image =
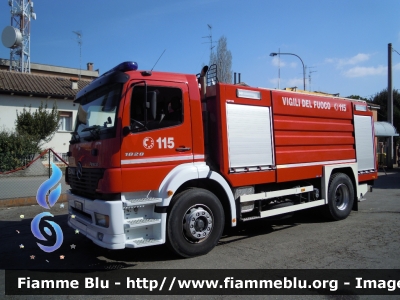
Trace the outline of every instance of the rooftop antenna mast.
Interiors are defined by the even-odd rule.
[[[308,74],[309,84],[309,91],[311,91],[311,74],[316,72],[318,71],[309,70],[309,76]],[[309,69],[313,68],[315,67],[309,67]]]
[[[82,55],[81,57],[82,40],[82,34],[81,30],[77,30],[79,31],[73,31],[74,35],[75,33],[77,37],[77,41],[80,49],[80,56],[79,60],[80,58],[79,74],[79,81],[81,78],[81,59]]]
[[[209,40],[209,42],[205,42],[205,43],[209,43],[210,45],[210,59],[211,59],[213,51],[213,48],[216,46],[213,46],[212,31],[212,26],[209,24],[207,24],[207,25],[209,29],[210,34],[207,36],[201,37],[204,38],[208,38]]]
[[[158,59],[152,68],[150,72],[153,71],[154,68],[160,59],[163,55],[165,53],[166,49],[164,49],[164,50],[161,55],[160,55]]]
[[[30,0],[7,0],[10,7],[11,19],[11,26],[7,26],[2,33],[2,42],[5,47],[10,48],[10,59],[9,70],[26,73],[30,73],[30,23],[31,19],[36,20],[36,14],[33,9],[33,2]]]
[[[278,50],[278,55],[279,53],[278,58],[278,91],[280,88],[280,64],[281,66],[280,59],[280,47]]]

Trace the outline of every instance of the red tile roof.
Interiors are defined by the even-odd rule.
[[[92,81],[89,80],[82,80],[78,81],[78,89],[74,90],[71,87],[71,82],[69,78],[61,77],[37,75],[10,71],[4,71],[0,70],[0,94],[9,94],[13,93],[17,95],[30,95],[38,97],[64,98],[73,99],[79,90],[80,90],[86,86]]]

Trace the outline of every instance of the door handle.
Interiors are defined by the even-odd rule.
[[[182,146],[175,149],[177,152],[184,152],[192,150],[190,149],[192,148]]]

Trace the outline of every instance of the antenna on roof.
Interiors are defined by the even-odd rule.
[[[164,50],[154,65],[150,71],[151,72],[154,68],[162,56],[166,50],[165,48]]]
[[[309,78],[309,91],[311,91],[311,74],[317,72],[315,69],[315,71],[313,70],[309,70],[309,76],[308,74]],[[316,67],[308,67],[309,69],[314,68]]]
[[[210,43],[210,58],[211,58],[213,50],[213,48],[216,46],[213,46],[212,31],[212,26],[209,24],[207,24],[207,25],[209,29],[210,34],[207,36],[201,37],[204,38],[208,38],[209,40],[209,42],[205,42],[202,44],[206,43]]]
[[[8,3],[11,8],[10,10],[11,14],[11,25],[4,28],[2,35],[2,42],[5,47],[10,48],[10,57],[9,70],[25,73],[30,73],[30,28],[31,19],[36,20],[36,14],[33,8],[34,6],[32,0],[8,0]]]
[[[82,34],[81,30],[77,30],[79,31],[73,31],[74,35],[75,33],[77,37],[77,41],[79,45],[80,49],[80,58],[79,75],[79,79],[81,79],[81,56],[82,40]]]

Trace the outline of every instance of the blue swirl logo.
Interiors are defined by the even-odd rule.
[[[57,202],[59,197],[61,194],[61,183],[59,183],[57,187],[51,191],[48,196],[48,204],[46,200],[46,195],[48,191],[60,181],[62,177],[62,173],[60,169],[53,163],[51,163],[52,169],[52,174],[50,178],[42,183],[37,192],[36,199],[39,205],[46,209],[50,209]],[[52,252],[58,249],[62,245],[63,239],[63,233],[59,225],[53,221],[43,220],[46,222],[53,228],[56,235],[56,243],[52,246],[46,246],[41,244],[37,242],[38,246],[45,252]],[[31,223],[31,231],[35,237],[42,241],[48,241],[43,235],[39,227],[41,221],[43,217],[54,217],[51,213],[47,212],[43,212],[35,216]],[[48,236],[52,237],[52,232],[48,227],[44,227],[44,231]]]
[[[56,234],[56,241],[54,245],[52,246],[45,246],[37,242],[38,245],[43,251],[48,252],[52,252],[56,250],[62,245],[63,239],[63,233],[59,225],[56,223],[52,221],[44,220],[46,222],[51,225],[51,226],[54,230]],[[39,226],[41,219],[46,216],[53,217],[52,213],[47,212],[43,212],[35,216],[31,223],[31,230],[34,236],[40,240],[44,241],[48,241],[47,240],[40,231]],[[44,227],[44,231],[48,236],[52,236],[52,232],[51,231],[48,227]]]
[[[49,203],[50,205],[47,204],[46,199],[46,194],[50,189],[52,187],[62,178],[62,173],[60,169],[53,163],[51,163],[52,167],[52,174],[50,178],[44,182],[42,183],[37,192],[36,199],[39,205],[47,209],[51,208],[57,201],[61,193],[61,182],[55,189],[51,191],[48,197]]]

